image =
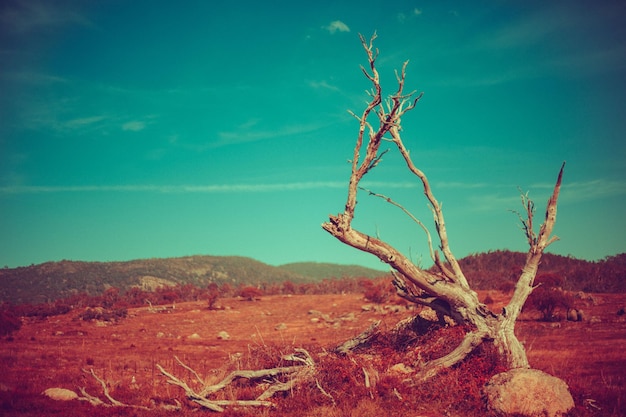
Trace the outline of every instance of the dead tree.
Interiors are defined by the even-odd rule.
[[[541,257],[546,247],[558,239],[552,232],[556,219],[557,205],[564,165],[560,169],[554,190],[548,202],[544,221],[536,234],[533,227],[534,205],[527,195],[521,195],[525,213],[519,215],[529,246],[525,264],[515,287],[514,293],[508,305],[499,313],[492,312],[479,300],[476,292],[472,290],[457,260],[450,249],[447,232],[441,205],[436,199],[426,176],[413,162],[401,138],[401,118],[416,105],[422,95],[415,92],[404,93],[404,89],[407,61],[396,75],[398,87],[384,102],[376,62],[379,51],[372,46],[377,34],[368,41],[361,35],[361,42],[367,55],[369,68],[361,67],[364,74],[371,83],[370,101],[361,115],[351,114],[359,121],[359,128],[351,164],[351,171],[344,211],[336,215],[330,215],[329,220],[322,225],[323,229],[342,242],[357,249],[374,255],[391,267],[398,295],[414,303],[430,307],[469,329],[459,346],[447,355],[426,364],[420,371],[421,378],[428,378],[436,374],[440,368],[452,366],[461,361],[474,349],[485,341],[492,341],[497,348],[504,363],[511,368],[529,368],[529,363],[524,348],[514,333],[514,326],[525,302],[533,289],[533,284]],[[383,142],[389,143],[400,152],[409,170],[421,183],[424,194],[432,210],[435,228],[439,241],[438,250],[434,249],[431,235],[425,225],[402,206],[390,198],[370,191],[369,193],[382,198],[401,209],[426,232],[431,257],[436,267],[435,273],[422,269],[391,245],[373,236],[368,235],[352,227],[359,190],[368,191],[359,186],[364,176],[378,165],[385,152],[380,149]]]

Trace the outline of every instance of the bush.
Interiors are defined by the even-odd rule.
[[[214,283],[210,283],[208,286],[207,291],[207,298],[208,308],[209,310],[213,310],[215,309],[215,305],[220,295],[220,293],[218,285]]]
[[[246,287],[242,287],[239,291],[237,295],[249,301],[253,301],[263,295],[263,292],[259,289],[255,287],[251,286],[244,286]]]
[[[380,281],[362,280],[361,285],[365,288],[364,297],[369,301],[379,304],[383,304],[388,302],[394,293],[394,288],[392,283],[389,279],[379,280]]]
[[[20,318],[13,313],[7,309],[3,309],[0,313],[0,336],[7,336],[20,329],[22,324]]]
[[[566,311],[574,307],[574,302],[573,297],[562,289],[563,283],[563,277],[554,273],[539,274],[535,279],[535,283],[536,287],[528,298],[528,305],[541,312],[543,321],[555,321],[559,319],[556,313],[560,307]]]

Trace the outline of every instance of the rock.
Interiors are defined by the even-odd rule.
[[[582,310],[577,310],[578,320],[578,321],[582,321],[581,322],[585,320],[585,318],[584,314]]]
[[[193,334],[189,336],[188,335],[188,339],[193,339],[191,340],[197,339],[195,340],[200,339],[201,339],[201,336],[197,333],[195,333]]]
[[[287,329],[287,325],[284,323],[280,323],[275,326],[275,330],[280,331],[285,330]]]
[[[555,377],[541,371],[533,369],[514,369],[496,375],[485,385],[484,390],[490,408],[498,413],[507,415],[512,414],[524,416],[538,416],[555,417],[562,416],[574,407],[574,401],[565,382]]]
[[[582,314],[576,309],[569,309],[567,313],[567,320],[570,321],[582,321]]]
[[[230,335],[225,331],[220,331],[217,336],[218,339],[227,340],[231,339],[230,338]]]
[[[397,363],[389,368],[389,372],[403,374],[410,374],[414,372],[414,369],[408,366],[403,363]]]
[[[47,388],[42,394],[54,400],[61,401],[68,401],[73,400],[78,398],[78,395],[73,391],[68,389],[60,388]]]

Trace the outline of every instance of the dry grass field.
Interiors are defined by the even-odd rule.
[[[0,341],[0,416],[39,416],[43,415],[74,416],[125,415],[131,416],[196,415],[212,413],[189,402],[180,388],[169,384],[156,367],[157,363],[186,381],[194,381],[193,372],[178,365],[175,356],[207,380],[217,381],[232,369],[262,368],[299,347],[308,348],[316,361],[332,362],[327,351],[364,330],[377,320],[382,320],[382,329],[388,329],[411,312],[361,308],[367,303],[359,293],[342,295],[268,296],[253,302],[234,299],[218,300],[223,309],[209,311],[205,302],[182,303],[160,312],[146,307],[130,309],[128,317],[116,323],[78,320],[78,311],[24,324],[18,332]],[[577,404],[572,416],[626,416],[626,316],[615,314],[626,302],[624,294],[594,294],[595,303],[589,302],[584,308],[585,322],[538,322],[531,313],[524,313],[517,331],[527,350],[532,366],[558,376],[568,383]],[[406,397],[412,395],[409,388],[393,390],[396,396],[385,396],[384,386],[396,380],[381,378],[377,389],[366,389],[360,362],[352,375],[342,375],[339,368],[336,378],[348,378],[355,391],[364,393],[362,397],[341,392],[341,385],[333,386],[334,376],[330,375],[320,382],[327,395],[295,393],[281,395],[274,408],[227,408],[225,415],[304,416],[485,416],[488,411],[463,406],[463,385],[452,387],[451,378],[413,389],[424,399],[424,390],[438,391],[431,401],[411,402]],[[52,387],[68,388],[79,393],[79,387],[107,402],[100,384],[87,371],[91,370],[106,383],[111,396],[123,403],[148,407],[150,411],[134,408],[94,406],[85,401],[60,402],[46,398],[41,392]],[[225,396],[245,396],[254,388],[243,384],[225,389]],[[495,310],[506,301],[506,294],[492,291],[480,293],[481,297],[490,296]],[[370,358],[370,364],[382,374],[385,361]],[[182,405],[180,411],[167,411],[159,406],[176,404],[175,399]],[[439,398],[445,395],[457,395],[447,403]],[[349,374],[350,360],[339,365]],[[228,332],[228,339],[217,338],[221,331]]]

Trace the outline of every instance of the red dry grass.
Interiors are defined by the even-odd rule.
[[[394,365],[418,366],[421,361],[447,353],[462,336],[461,328],[430,328],[422,335],[396,343],[380,340],[369,348],[347,358],[328,353],[328,349],[360,333],[375,320],[383,320],[382,330],[389,330],[401,319],[415,313],[384,314],[377,310],[363,311],[361,294],[342,295],[272,296],[253,302],[226,299],[218,301],[225,309],[208,310],[206,302],[182,303],[164,313],[155,313],[146,308],[128,309],[129,316],[114,324],[78,320],[81,311],[25,323],[13,336],[0,340],[0,414],[10,416],[70,415],[95,417],[114,414],[131,416],[198,415],[197,407],[187,401],[181,389],[168,384],[155,368],[157,363],[187,381],[193,381],[192,374],[175,363],[175,355],[209,381],[215,382],[232,369],[255,369],[280,365],[280,356],[298,347],[308,348],[317,362],[316,380],[310,380],[287,393],[276,395],[274,409],[227,409],[225,416],[378,416],[453,415],[466,417],[488,415],[480,390],[486,379],[499,370],[490,345],[486,344],[463,364],[445,371],[425,384],[407,384],[405,375],[388,371]],[[531,365],[564,379],[570,386],[577,405],[574,416],[626,416],[624,381],[626,373],[626,354],[622,348],[626,337],[626,321],[615,313],[624,303],[624,295],[596,294],[597,304],[584,307],[586,322],[538,323],[529,312],[518,325],[518,335],[525,344]],[[148,410],[95,407],[83,402],[55,402],[40,395],[47,388],[60,387],[76,390],[79,386],[104,399],[100,385],[82,369],[91,369],[107,383],[112,396],[124,403],[149,407],[181,401],[183,410],[175,414],[158,409]],[[256,397],[260,390],[244,380],[219,393],[224,398]],[[491,307],[497,309],[506,302],[506,294],[490,291]],[[216,338],[219,331],[229,332],[230,340]],[[308,314],[311,309],[323,314]],[[366,386],[366,373],[370,384]]]

